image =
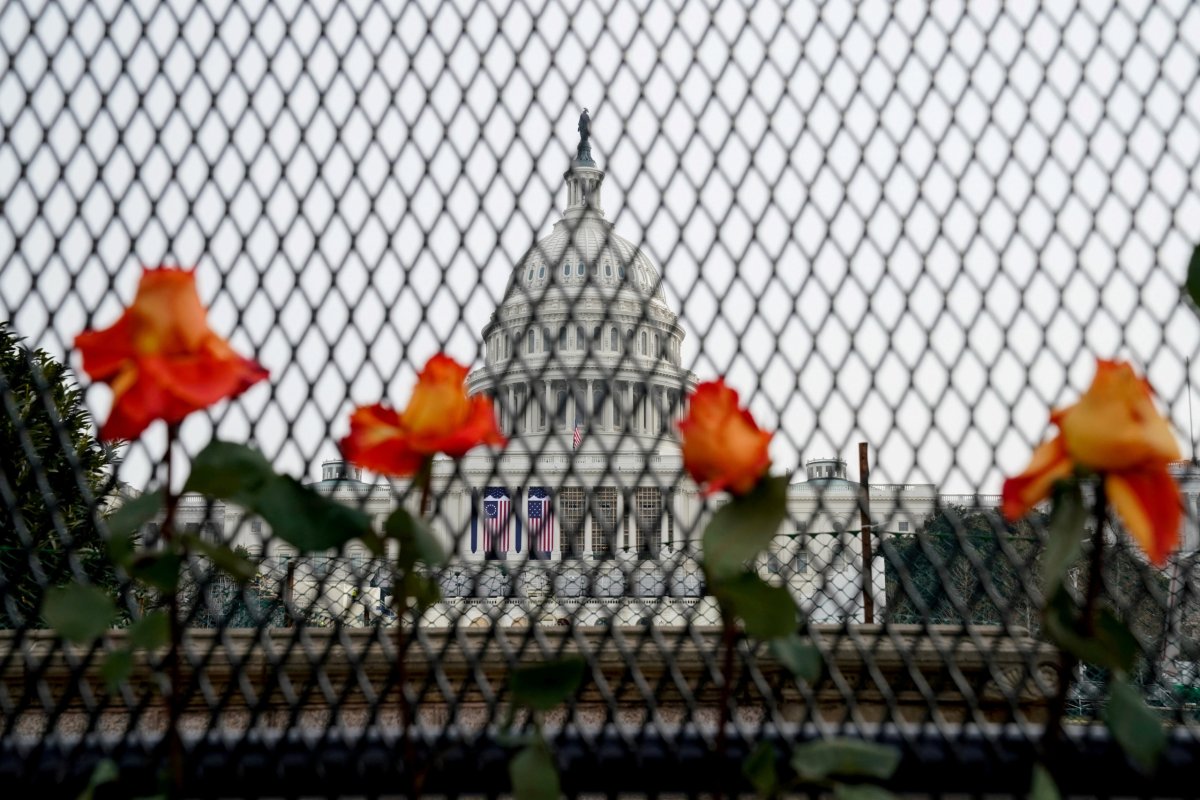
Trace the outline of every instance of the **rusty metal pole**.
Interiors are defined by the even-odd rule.
[[[864,616],[864,623],[874,624],[873,576],[872,571],[873,551],[871,538],[872,532],[870,510],[869,479],[868,446],[867,442],[859,442],[860,499],[861,544],[862,558],[862,589]]]

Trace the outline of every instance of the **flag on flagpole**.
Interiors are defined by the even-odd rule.
[[[549,493],[545,487],[531,487],[529,491],[528,512],[530,544],[530,554],[534,557],[552,552],[554,545],[554,517]]]
[[[494,487],[490,487],[485,491],[484,508],[484,543],[486,552],[500,552],[507,553],[510,547],[509,538],[509,527],[511,503],[506,489]]]
[[[578,418],[575,423],[573,438],[573,449],[576,450],[580,447],[582,440],[582,429]]]

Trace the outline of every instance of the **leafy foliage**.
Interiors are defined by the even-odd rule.
[[[1000,624],[1005,617],[1033,629],[1037,626],[1039,607],[1030,597],[1021,576],[1038,562],[1043,548],[1033,525],[1039,521],[1024,521],[1011,525],[1004,522],[997,511],[948,506],[929,518],[916,534],[887,536],[882,543],[886,559],[887,615],[890,622],[901,623]],[[989,582],[1002,602],[998,605],[987,589]],[[986,565],[986,576],[976,567]],[[966,620],[959,608],[965,608]]]
[[[97,525],[106,498],[116,489],[110,468],[116,461],[115,450],[98,442],[93,435],[91,418],[69,368],[41,350],[29,350],[9,328],[0,324],[0,469],[10,501],[0,501],[0,629],[40,624],[40,607],[48,587],[61,586],[73,579],[68,553],[72,553],[88,583],[116,596],[120,582]]]

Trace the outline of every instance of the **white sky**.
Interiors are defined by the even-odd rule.
[[[197,264],[213,327],[270,368],[273,382],[213,411],[221,437],[254,440],[285,469],[314,476],[316,462],[334,456],[352,403],[406,399],[414,368],[441,346],[467,362],[480,359],[479,336],[519,256],[558,219],[578,112],[589,106],[609,217],[663,269],[668,295],[688,333],[683,360],[703,379],[726,373],[764,425],[780,428],[772,453],[781,469],[835,451],[855,463],[855,442],[871,441],[880,481],[936,483],[951,491],[999,491],[1000,475],[1020,469],[1045,429],[1048,404],[1069,401],[1091,380],[1092,355],[1130,357],[1147,369],[1185,440],[1189,423],[1183,358],[1197,356],[1200,325],[1178,294],[1192,246],[1200,237],[1200,9],[1184,0],[1128,4],[936,3],[682,2],[444,2],[40,3],[12,0],[0,8],[0,312],[20,333],[61,356],[85,324],[109,325],[132,295],[143,263]],[[161,425],[130,451],[123,477],[143,482],[163,440]],[[192,451],[211,435],[203,415],[184,426]],[[97,414],[107,414],[107,389],[88,392]]]

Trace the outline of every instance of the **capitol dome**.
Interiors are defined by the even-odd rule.
[[[510,441],[499,458],[481,451],[463,458],[460,474],[470,487],[466,504],[471,514],[468,552],[478,559],[582,560],[602,563],[548,589],[563,596],[618,597],[626,591],[635,562],[653,558],[681,531],[676,524],[676,500],[683,471],[676,426],[697,378],[681,364],[684,331],[664,292],[662,275],[645,253],[614,230],[600,203],[605,173],[591,156],[589,116],[580,117],[580,142],[564,174],[566,208],[551,230],[513,264],[504,297],[482,331],[484,358],[467,378],[468,393],[493,397],[500,428]],[[520,586],[505,587],[486,585],[479,592],[522,591]],[[663,592],[664,578],[651,578],[647,592]]]

